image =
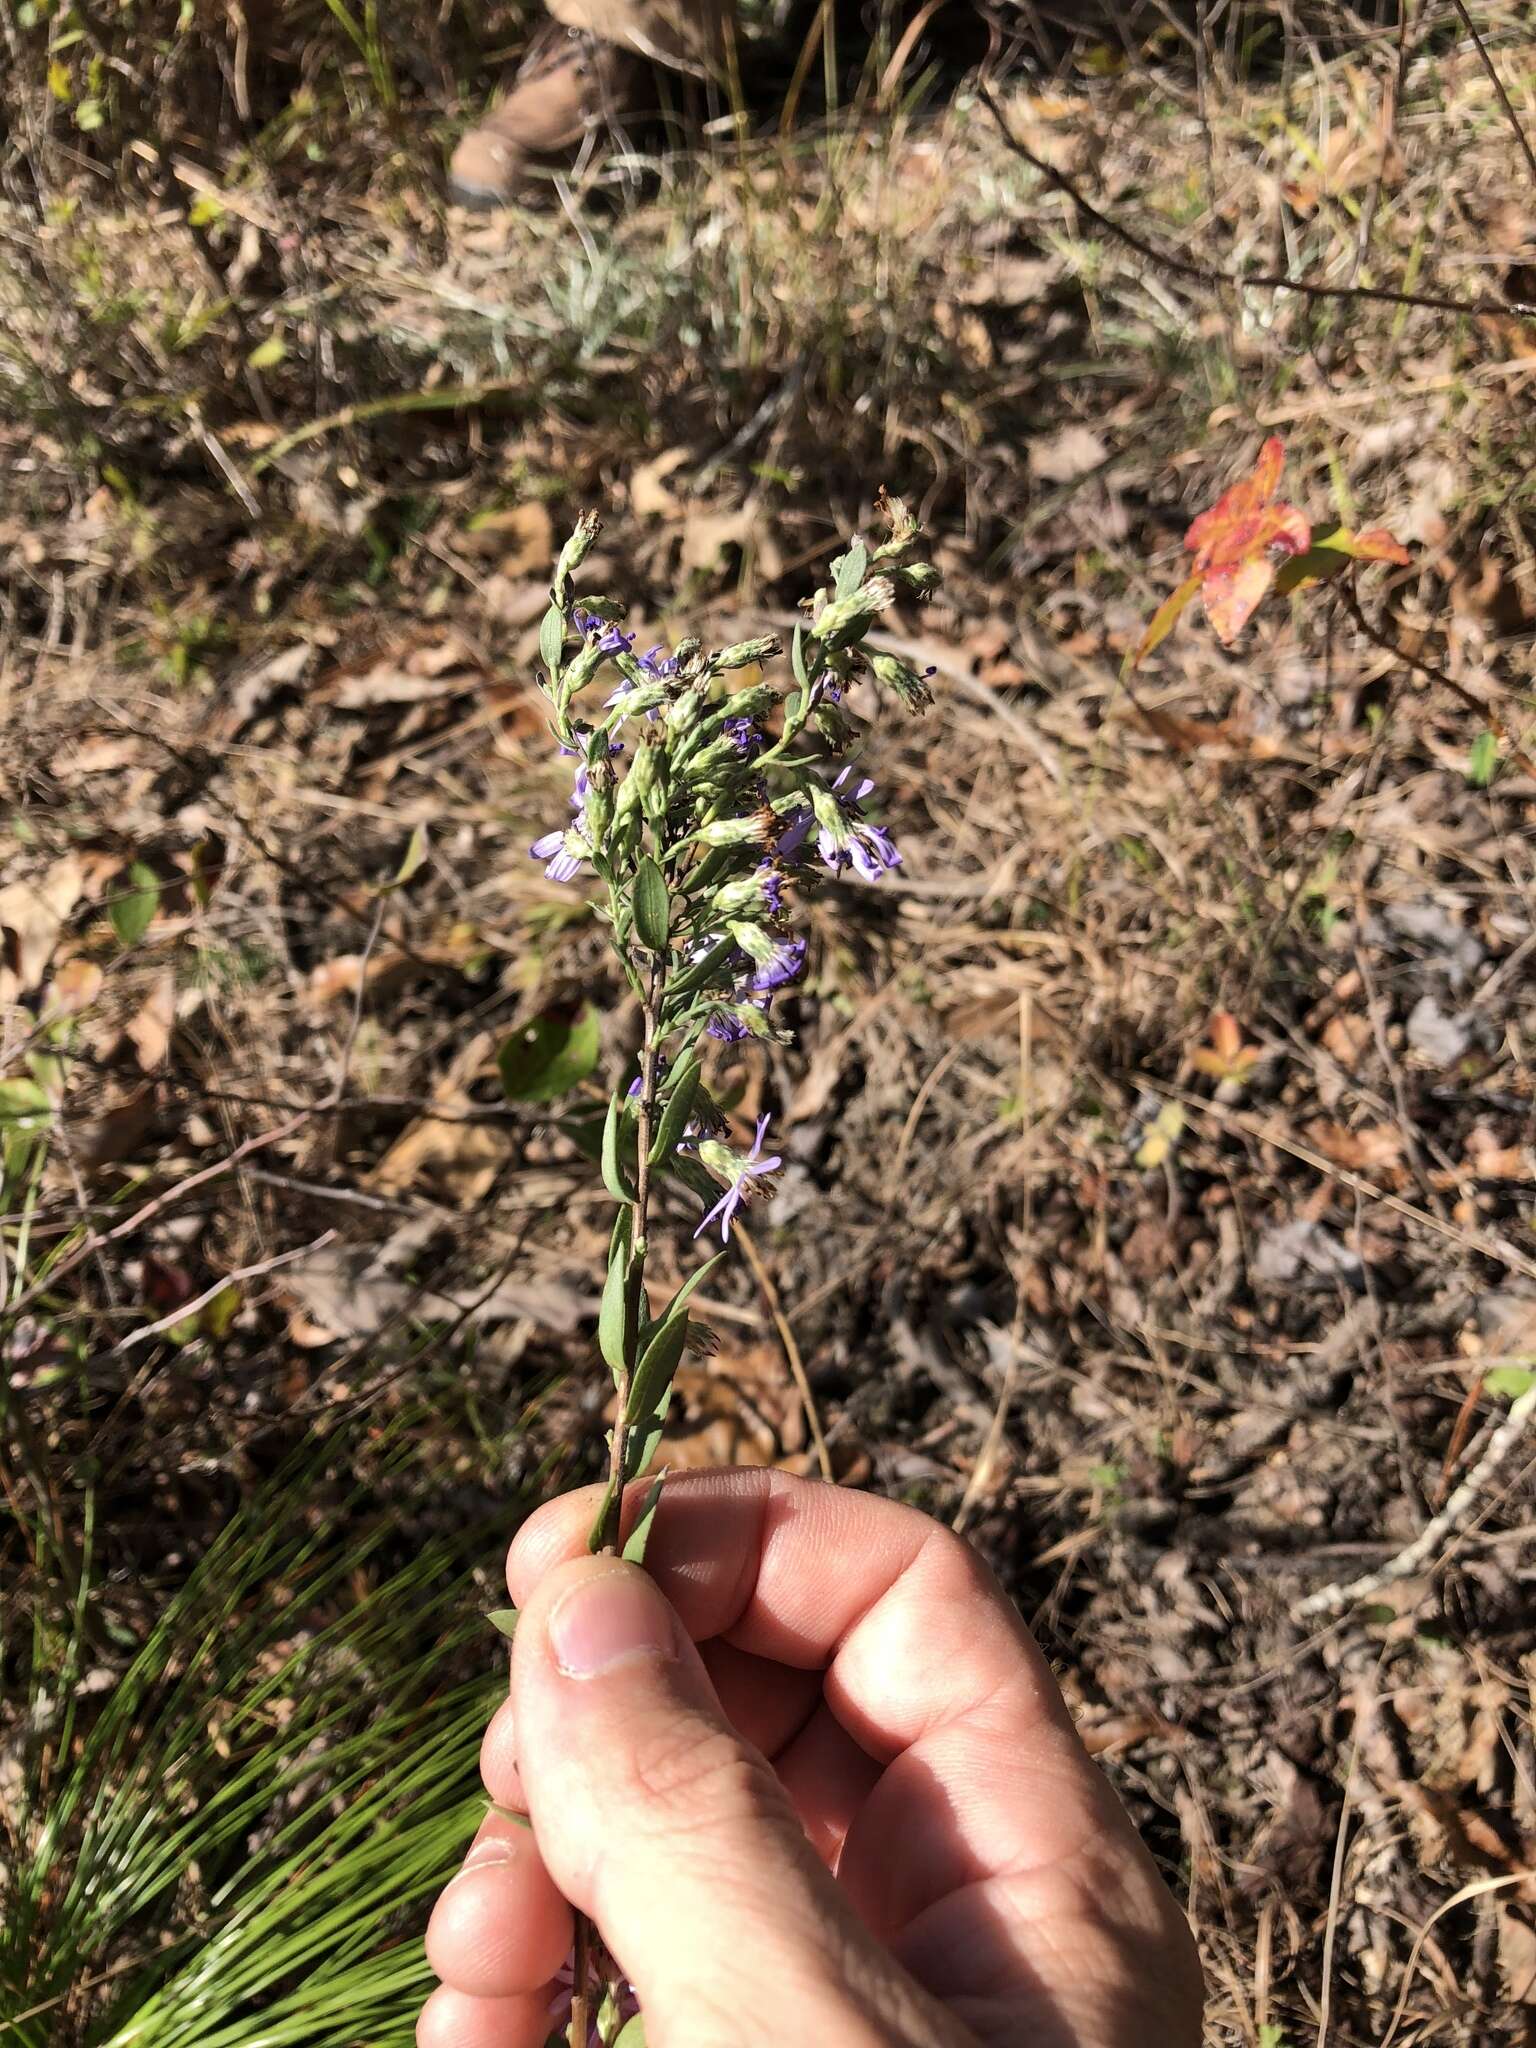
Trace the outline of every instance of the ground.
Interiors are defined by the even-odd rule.
[[[676,132],[651,123],[505,215],[454,215],[439,196],[443,140],[474,103],[462,12],[416,9],[399,44],[319,9],[241,71],[224,26],[160,20],[122,43],[90,13],[0,8],[13,60],[0,211],[0,673],[5,679],[6,1502],[0,1865],[18,1891],[0,1971],[18,2041],[114,2041],[220,1925],[258,1948],[291,1828],[318,1829],[292,1870],[346,1872],[339,1728],[418,1863],[370,1923],[377,2006],[305,2007],[300,1944],[214,1995],[296,2013],[294,2041],[404,2040],[423,1897],[473,1819],[472,1729],[493,1676],[498,1546],[533,1500],[599,1470],[604,1382],[592,1340],[608,1206],[564,1113],[505,1100],[495,1055],[528,1018],[595,1008],[608,1072],[637,1035],[586,900],[526,856],[564,806],[532,672],[554,550],[582,509],[607,522],[590,574],[652,639],[781,629],[884,483],[922,511],[944,588],[882,621],[888,644],[937,672],[921,724],[855,701],[900,873],[816,898],[792,1048],[721,1056],[741,1117],[774,1107],[789,1167],[701,1304],[720,1349],[689,1366],[667,1460],[818,1463],[799,1370],[834,1473],[957,1521],[1005,1576],[1202,1937],[1214,2044],[1498,2043],[1536,2040],[1536,1760],[1530,1723],[1533,1448],[1500,1426],[1536,1363],[1532,685],[1536,592],[1529,384],[1536,366],[1536,55],[1527,19],[1454,0],[1397,17],[1168,16],[1003,37],[986,94],[898,21],[771,106]],[[1128,681],[1123,660],[1185,571],[1182,532],[1276,433],[1307,517],[1391,529],[1412,559],[1269,602],[1229,648],[1194,607]],[[105,1789],[155,1818],[204,1814],[205,1838],[148,1876],[133,1831],[80,1818]],[[1296,1603],[1385,1568],[1456,1497],[1416,1569],[1309,1616]],[[95,1856],[133,1895],[91,1925],[81,1886]],[[437,1779],[397,1775],[438,1728]],[[1232,281],[1305,277],[1334,295]],[[683,1207],[667,1256],[693,1258]]]

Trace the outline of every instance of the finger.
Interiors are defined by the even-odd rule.
[[[823,1702],[806,1725],[774,1760],[777,1774],[813,1847],[830,1869],[837,1870],[846,1837],[856,1817],[880,1780],[880,1766],[857,1744]]]
[[[477,1998],[502,1998],[539,1991],[552,1979],[569,1952],[573,1931],[570,1909],[549,1875],[529,1827],[493,1814],[483,1824],[460,1869],[436,1901],[426,1935],[427,1958],[434,1972],[455,1990]]]
[[[837,2041],[844,2048],[866,2048],[893,2039],[941,2048],[958,2038],[943,2015],[859,1928],[809,1844],[770,1765],[728,1726],[696,1650],[648,1574],[608,1557],[581,1557],[548,1573],[523,1606],[512,1659],[521,1769],[540,1851],[565,1895],[593,1917],[639,1997],[653,2038],[701,2048],[789,2041]],[[701,1979],[701,1939],[710,1962]]]
[[[506,1998],[475,1998],[443,1985],[430,1996],[418,2020],[415,2037],[417,2048],[543,2048],[551,2032],[550,1999],[546,1994],[528,1994]]]
[[[527,1804],[517,1766],[516,1752],[515,1719],[510,1696],[498,1708],[488,1725],[480,1750],[480,1770],[482,1781],[490,1798],[499,1805],[519,1813],[527,1813]]]
[[[1039,1651],[996,1581],[964,1543],[924,1516],[892,1503],[771,1472],[679,1475],[663,1492],[646,1561],[695,1637],[718,1638],[750,1654],[823,1670],[826,1703],[857,1744],[890,1767],[849,1834],[838,1873],[868,1925],[886,1939],[954,1890],[991,1877],[1030,1879],[1039,1899],[1072,1916],[1067,1947],[1097,1911],[1096,1889],[1108,1872],[1125,1870],[1130,1888],[1121,1918],[1127,1937],[1173,1961],[1185,1983],[1192,1979],[1188,1933],[1123,1812],[1083,1750]],[[557,1503],[530,1521],[508,1558],[514,1597],[525,1596],[556,1557],[580,1547],[593,1505]],[[1020,1972],[1041,1934],[1023,1911],[1006,1926],[1009,1953]],[[1112,1943],[1094,1949],[1094,1960],[1108,1967]],[[1029,1885],[1004,1893],[1018,1903]]]
[[[747,1742],[773,1759],[800,1734],[822,1700],[820,1674],[789,1671],[716,1642],[703,1646],[700,1652],[726,1717]],[[492,1717],[481,1745],[480,1772],[487,1793],[498,1805],[525,1814],[528,1808],[517,1763],[514,1707],[510,1696]]]

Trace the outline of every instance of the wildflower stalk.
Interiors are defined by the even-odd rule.
[[[906,560],[918,528],[899,504],[882,505],[889,536],[874,547],[856,540],[834,564],[832,586],[817,592],[789,650],[793,684],[781,691],[764,679],[732,690],[731,673],[765,668],[783,649],[770,637],[707,651],[696,640],[639,655],[606,599],[573,600],[573,580],[596,538],[597,522],[585,518],[560,555],[540,636],[543,682],[559,752],[574,762],[569,818],[530,848],[552,880],[568,884],[589,873],[606,886],[613,950],[642,1016],[637,1075],[610,1096],[602,1143],[603,1182],[616,1205],[597,1339],[615,1384],[606,1481],[589,1548],[640,1561],[661,1481],[655,1479],[633,1531],[622,1540],[624,1486],[645,1473],[659,1445],[683,1349],[709,1341],[690,1321],[687,1302],[716,1259],[697,1267],[663,1310],[653,1315],[645,1282],[653,1216],[664,1181],[709,1204],[692,1235],[717,1228],[727,1245],[738,1208],[768,1188],[781,1160],[764,1149],[769,1117],[759,1118],[750,1150],[731,1143],[729,1122],[710,1091],[717,1063],[741,1057],[756,1039],[782,1039],[772,1005],[803,973],[808,943],[790,927],[789,895],[827,874],[874,882],[902,860],[892,838],[864,812],[874,785],[849,760],[862,734],[841,700],[860,676],[912,711],[930,702],[925,677],[863,644],[869,628],[900,591],[923,598],[937,581],[930,566]],[[568,2048],[607,2048],[625,2012],[626,1986],[602,1983],[596,1929],[577,1916]],[[587,696],[608,685],[600,708]]]

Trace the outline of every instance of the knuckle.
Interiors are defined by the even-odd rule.
[[[636,1746],[629,1763],[635,1799],[659,1829],[674,1837],[680,1832],[708,1834],[723,1829],[759,1824],[780,1825],[789,1813],[788,1802],[770,1765],[760,1754],[745,1747],[729,1730],[687,1715],[655,1730]]]

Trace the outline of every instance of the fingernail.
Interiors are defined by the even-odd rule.
[[[474,1843],[464,1857],[461,1869],[468,1870],[502,1865],[512,1862],[520,1852],[515,1844],[494,1837],[490,1837]]]
[[[646,1657],[669,1660],[674,1654],[672,1616],[662,1595],[639,1572],[626,1568],[582,1581],[566,1592],[555,1605],[548,1623],[549,1640],[558,1667],[566,1676],[583,1680],[598,1677],[627,1662]]]

